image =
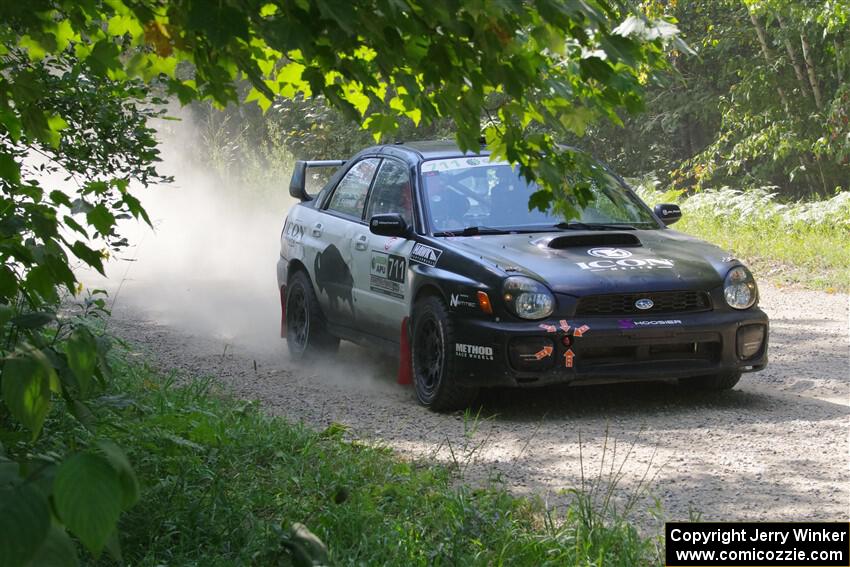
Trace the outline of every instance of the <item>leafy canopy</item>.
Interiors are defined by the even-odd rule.
[[[69,47],[98,74],[116,80],[165,78],[167,89],[184,103],[208,97],[221,105],[238,100],[237,80],[246,79],[252,85],[246,99],[268,109],[274,97],[321,96],[374,134],[376,139],[394,132],[403,116],[418,124],[449,118],[455,123],[457,140],[463,149],[479,148],[482,131],[496,156],[518,164],[526,177],[539,180],[542,190],[533,202],[542,208],[554,198],[576,198],[574,189],[564,187],[564,172],[575,167],[575,155],[556,151],[556,142],[569,133],[582,135],[591,121],[604,117],[619,124],[618,110],[636,111],[642,108],[641,92],[655,70],[665,65],[663,42],[676,34],[674,26],[629,15],[621,4],[602,0],[563,2],[558,0],[504,1],[413,0],[409,1],[296,0],[271,2],[263,0],[209,2],[205,0],[150,1],[38,0],[4,7],[0,15],[21,33],[19,42],[34,59]],[[492,108],[493,96],[507,102]],[[482,110],[488,117],[482,126]]]

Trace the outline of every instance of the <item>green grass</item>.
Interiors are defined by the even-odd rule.
[[[678,202],[683,209],[683,218],[673,228],[708,241],[731,251],[752,269],[757,278],[770,280],[775,283],[833,292],[850,292],[850,192],[839,193],[831,199],[783,203],[767,189],[754,189],[743,191],[729,189],[707,190],[690,197],[680,197],[677,192],[661,192],[654,189],[651,184],[645,184],[637,190],[648,203]]]
[[[775,283],[833,292],[850,292],[850,234],[818,227],[792,230],[766,222],[758,226],[737,226],[716,217],[706,218],[693,215],[684,217],[674,228],[708,241],[731,251],[749,266],[758,279],[766,279]]]
[[[123,394],[110,411],[108,434],[126,451],[142,485],[142,499],[121,517],[120,536],[125,562],[135,565],[299,565],[284,543],[294,522],[304,524],[327,545],[332,565],[641,565],[661,563],[656,550],[658,539],[642,538],[627,518],[610,506],[598,507],[593,493],[574,492],[573,504],[563,518],[554,518],[538,501],[516,498],[497,486],[477,490],[462,484],[447,467],[401,459],[389,450],[345,440],[345,427],[335,425],[320,433],[264,414],[255,404],[233,399],[218,389],[212,380],[197,380],[183,386],[137,364],[118,363],[116,389]]]

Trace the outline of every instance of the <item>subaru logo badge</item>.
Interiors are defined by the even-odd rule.
[[[616,248],[600,247],[598,248],[593,248],[587,251],[588,254],[592,256],[608,259],[620,259],[632,257],[632,253],[626,250]]]
[[[650,299],[646,298],[642,298],[635,302],[635,308],[642,310],[646,310],[650,309],[654,306],[654,302]]]

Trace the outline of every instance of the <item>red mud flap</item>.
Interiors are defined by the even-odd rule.
[[[408,331],[408,319],[406,316],[402,321],[400,337],[400,350],[399,365],[397,379],[397,383],[403,385],[412,385],[412,369],[411,350]]]
[[[281,337],[285,339],[287,335],[286,314],[286,286],[282,285],[280,288],[281,308]]]

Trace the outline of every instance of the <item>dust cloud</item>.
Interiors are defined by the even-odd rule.
[[[282,175],[273,188],[246,187],[225,179],[232,176],[205,167],[194,150],[202,141],[203,131],[188,112],[179,112],[180,121],[161,121],[157,126],[163,161],[159,170],[174,177],[172,184],[137,189],[136,193],[150,216],[153,230],[143,222],[123,221],[119,231],[130,240],[130,246],[106,264],[107,279],[87,270],[77,273],[86,288],[106,288],[115,318],[148,320],[221,345],[222,353],[239,350],[278,368],[291,369],[284,340],[280,336],[280,299],[276,279],[276,264],[279,253],[279,238],[287,211],[295,201],[288,194],[289,173]],[[393,384],[395,367],[385,361],[373,362],[374,354],[350,344],[343,344],[338,360],[301,370],[325,381],[372,388]],[[358,369],[352,383],[352,365]]]
[[[264,350],[280,349],[279,326],[279,295],[277,291],[275,269],[281,228],[291,201],[286,189],[287,179],[280,179],[280,192],[261,196],[249,188],[229,186],[217,175],[204,167],[190,150],[200,143],[201,135],[188,113],[183,113],[180,121],[162,121],[157,126],[163,160],[161,171],[174,177],[174,183],[140,189],[136,193],[150,216],[153,230],[143,222],[127,221],[120,226],[121,233],[127,236],[131,245],[108,263],[106,269],[108,280],[104,282],[89,274],[83,277],[84,285],[105,285],[115,310],[130,308],[162,324],[228,341],[250,342],[253,347]]]

